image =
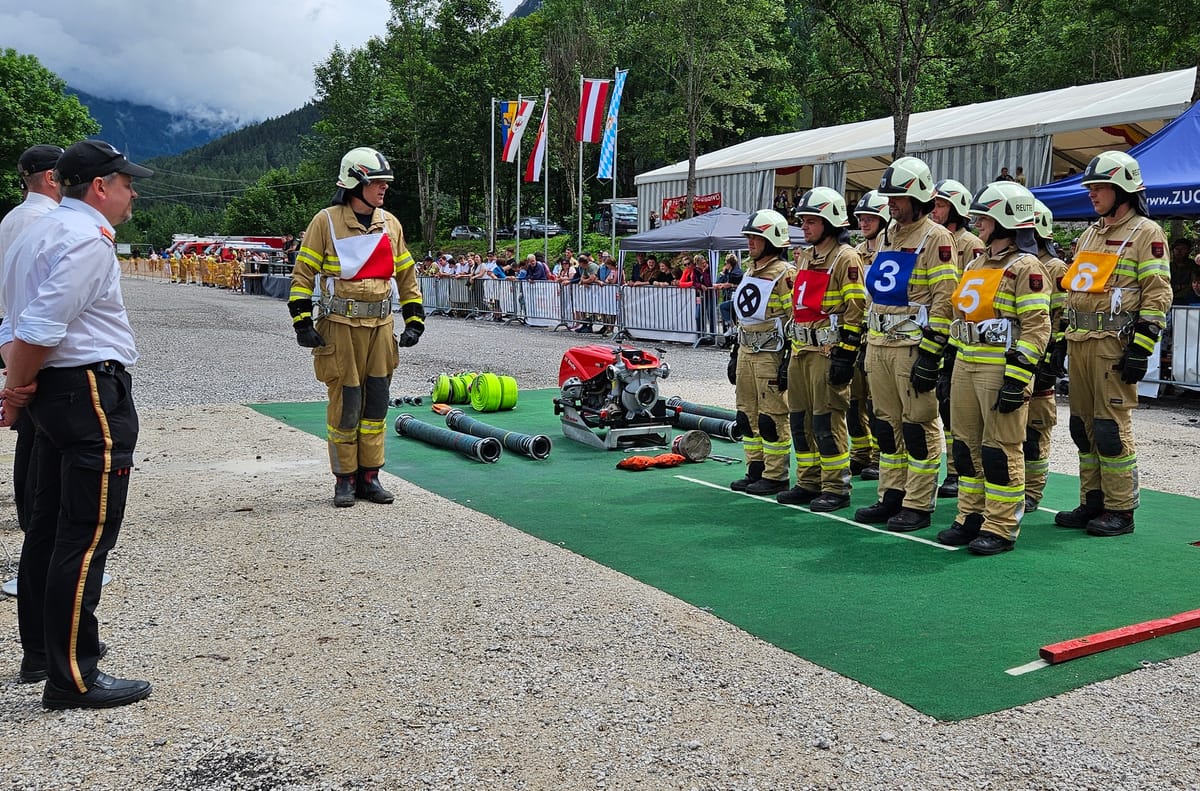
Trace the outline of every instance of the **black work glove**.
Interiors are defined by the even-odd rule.
[[[831,386],[841,387],[850,383],[853,378],[856,361],[858,357],[858,348],[851,349],[839,345],[834,347],[831,351],[830,366],[828,379]]]
[[[1038,365],[1035,372],[1033,387],[1034,393],[1043,392],[1053,389],[1057,381],[1057,376],[1052,363],[1048,358],[1044,358]]]
[[[305,318],[298,321],[294,322],[293,327],[297,337],[297,342],[301,347],[310,348],[324,347],[326,343],[322,336],[316,331],[311,318]]]
[[[1140,321],[1135,324],[1133,336],[1127,345],[1119,365],[1122,381],[1127,384],[1135,384],[1141,381],[1148,373],[1149,357],[1152,353],[1159,334],[1159,329],[1152,325]]]
[[[777,369],[777,388],[780,393],[786,392],[788,385],[788,369],[791,361],[790,346],[785,350],[780,363]]]
[[[937,398],[939,402],[946,402],[950,397],[951,382],[953,370],[957,354],[957,347],[948,343],[942,357],[942,365],[940,373],[937,380],[936,391]]]
[[[1067,372],[1066,368],[1067,362],[1067,341],[1064,337],[1050,343],[1047,350],[1047,356],[1051,365],[1051,369],[1056,377],[1061,377],[1066,376]]]
[[[399,347],[403,348],[415,346],[418,342],[423,332],[423,325],[419,323],[411,323],[406,326],[402,334],[398,337],[397,341]]]
[[[728,381],[732,385],[736,385],[736,375],[739,345],[735,343],[732,345],[726,372]]]
[[[916,393],[924,393],[934,390],[937,384],[941,359],[940,354],[933,354],[926,351],[918,351],[917,358],[914,363],[910,375],[910,383]]]
[[[1010,413],[1020,408],[1025,402],[1024,395],[1025,383],[1019,380],[1006,375],[999,391],[997,399],[992,409],[1004,414]]]

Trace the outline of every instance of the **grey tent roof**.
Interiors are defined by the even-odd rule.
[[[706,250],[713,251],[748,250],[746,239],[740,232],[750,217],[749,213],[726,207],[718,207],[705,214],[665,225],[657,229],[626,237],[620,240],[619,250],[645,252]],[[789,225],[791,245],[801,245],[804,241],[803,232],[797,227]]]

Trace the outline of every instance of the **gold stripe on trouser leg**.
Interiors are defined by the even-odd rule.
[[[881,444],[879,456],[880,475],[878,488],[881,493],[890,489],[904,491],[907,483],[907,463],[901,424],[903,409],[899,387],[899,377],[903,376],[905,388],[911,365],[899,365],[904,371],[897,371],[897,357],[907,359],[909,354],[906,347],[883,347],[869,344],[866,353],[867,382],[870,390],[876,419],[890,426],[894,437],[895,451],[889,451]]]
[[[101,403],[95,372],[88,371],[89,394],[104,441],[97,513],[97,520],[91,543],[83,556],[73,601],[71,630],[69,644],[69,668],[78,692],[83,693],[88,691],[77,660],[78,634],[83,611],[85,586],[94,554],[104,532],[105,516],[107,512],[109,479],[113,462],[112,454],[113,442],[107,416]]]
[[[943,428],[943,435],[947,475],[956,475],[957,471],[951,450],[953,439],[952,431],[947,428]]]
[[[763,457],[763,452],[762,441],[760,437],[748,435],[742,441],[744,457],[747,462],[756,461],[762,462]]]
[[[1026,445],[1025,450],[1034,452],[1035,457],[1031,458],[1028,452],[1025,458],[1025,494],[1039,504],[1044,497],[1044,490],[1049,469],[1049,457],[1052,431],[1057,423],[1057,411],[1054,393],[1032,396],[1029,403],[1027,419]],[[1029,443],[1031,436],[1036,438],[1033,443]]]
[[[774,480],[789,480],[791,444],[787,404],[783,393],[779,392],[776,381],[782,352],[769,352],[749,353],[744,349],[739,353],[736,390],[738,409],[746,414],[755,433],[760,435],[762,442],[762,460],[764,464],[763,477]],[[770,439],[761,435],[760,426],[764,418],[768,416],[775,425],[776,439]],[[757,460],[747,456],[747,461]]]

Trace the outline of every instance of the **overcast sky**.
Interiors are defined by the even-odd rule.
[[[107,99],[122,99],[178,112],[208,109],[246,122],[280,115],[300,107],[313,96],[313,65],[325,59],[336,42],[347,48],[359,47],[374,35],[383,35],[389,15],[388,0],[105,0],[89,2],[81,0],[0,0],[0,46],[36,56],[42,64],[75,88]],[[520,0],[499,0],[503,13],[508,14]]]

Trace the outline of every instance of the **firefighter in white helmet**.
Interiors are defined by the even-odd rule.
[[[1050,335],[1050,289],[1047,276],[1035,254],[1033,195],[1016,182],[1000,181],[987,185],[975,197],[970,207],[988,251],[969,263],[952,297],[951,351],[944,362],[952,370],[950,396],[954,440],[952,449],[959,473],[958,514],[953,525],[937,535],[940,544],[966,546],[973,554],[992,555],[1013,549],[1024,510],[1024,443],[1028,397],[1037,364],[1042,360]]]
[[[873,430],[880,449],[880,499],[874,504],[857,510],[854,520],[865,523],[885,523],[888,530],[906,532],[927,527],[933,510],[943,442],[935,389],[942,352],[948,339],[950,320],[950,298],[956,283],[955,249],[951,233],[931,219],[935,184],[927,166],[920,158],[900,157],[884,172],[878,192],[887,197],[892,223],[865,279],[870,304],[867,317],[867,350],[865,365],[875,416]]]
[[[787,394],[791,437],[796,457],[796,486],[777,495],[778,503],[806,505],[814,512],[832,512],[850,506],[850,459],[846,417],[850,396],[850,388],[861,343],[864,300],[861,259],[848,242],[849,219],[845,200],[836,190],[817,186],[805,193],[794,210],[810,247],[797,251],[792,299],[791,348]]]
[[[394,173],[386,158],[373,148],[359,146],[342,157],[332,205],[316,214],[305,231],[292,273],[289,307],[299,345],[313,349],[315,375],[328,388],[327,437],[330,462],[335,479],[334,504],[338,507],[353,506],[358,498],[386,505],[395,498],[379,484],[378,473],[384,462],[384,439],[391,377],[399,361],[398,348],[416,345],[424,329],[424,312],[413,259],[406,247],[401,223],[381,206]],[[398,307],[405,326],[397,342],[394,334],[394,309]],[[319,318],[315,325],[312,317],[314,288],[319,284]],[[394,280],[400,300],[396,306],[391,298]]]
[[[1081,503],[1075,510],[1059,512],[1054,520],[1059,526],[1084,529],[1093,536],[1116,536],[1134,531],[1133,512],[1139,504],[1137,461],[1130,411],[1137,405],[1137,384],[1148,374],[1149,360],[1165,324],[1171,296],[1166,238],[1160,226],[1149,217],[1141,171],[1136,159],[1120,151],[1107,151],[1092,159],[1081,177],[1099,219],[1081,235],[1074,258],[1064,277],[1070,389],[1070,434],[1079,451]]]
[[[860,346],[858,361],[851,384],[850,405],[847,414],[848,431],[850,436],[851,472],[864,480],[879,480],[879,448],[871,429],[873,413],[863,362],[866,350],[864,341]],[[886,199],[874,189],[864,194],[855,206],[854,213],[864,240],[855,248],[863,263],[863,275],[869,269],[878,248],[883,243],[890,216]]]
[[[741,231],[747,239],[751,262],[733,295],[733,312],[739,329],[728,367],[729,380],[735,385],[737,424],[743,435],[743,447],[747,468],[745,476],[731,483],[731,489],[761,495],[776,494],[788,489],[791,443],[786,399],[788,354],[788,332],[791,319],[790,303],[794,270],[785,257],[790,243],[788,222],[775,210],[765,209],[753,213]]]

